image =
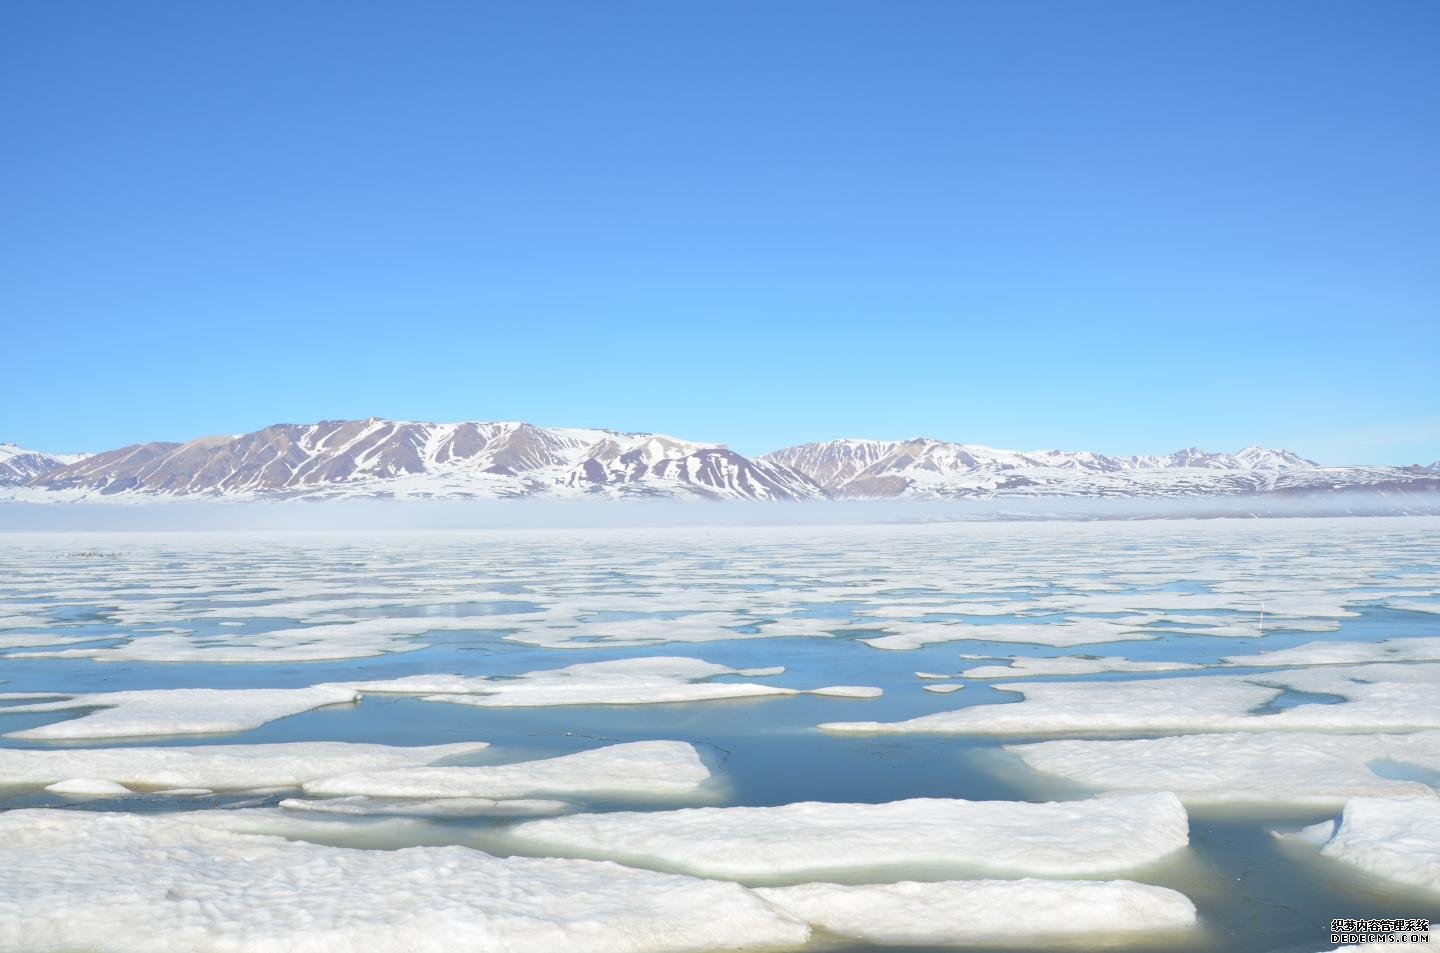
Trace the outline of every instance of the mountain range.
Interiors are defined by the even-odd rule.
[[[422,423],[371,418],[306,424],[278,424],[247,434],[132,445],[95,454],[53,455],[0,443],[0,499],[37,502],[169,497],[202,499],[363,498],[669,497],[777,501],[908,498],[921,499],[1047,497],[1198,498],[1254,494],[1306,495],[1352,490],[1403,496],[1440,493],[1440,460],[1429,466],[1322,466],[1288,451],[1248,447],[1230,454],[1192,448],[1158,456],[1109,456],[1088,451],[1043,450],[1024,452],[921,438],[899,441],[843,439],[789,447],[751,458],[714,443],[697,443],[656,434],[573,428],[544,428],[521,422]]]

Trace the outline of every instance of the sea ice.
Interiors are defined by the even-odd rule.
[[[1356,796],[1436,798],[1436,790],[1419,781],[1390,779],[1374,772],[1369,765],[1386,760],[1440,772],[1440,731],[1400,735],[1371,734],[1353,735],[1288,732],[1207,734],[1136,740],[1064,740],[1006,747],[1033,769],[1097,789],[1131,791],[1172,791],[1188,805],[1241,802],[1331,806]]]
[[[927,866],[953,871],[1062,877],[1105,874],[1127,870],[1156,860],[1188,844],[1188,820],[1180,801],[1170,794],[1131,794],[1068,802],[1042,803],[921,799],[875,804],[805,802],[776,807],[712,807],[653,812],[588,814],[521,823],[510,834],[525,849],[607,857],[630,863],[662,865],[702,876],[734,878],[784,878],[862,872],[875,868]]]
[[[1281,666],[1344,665],[1414,661],[1440,661],[1440,637],[1392,638],[1381,642],[1319,641],[1254,655],[1226,657],[1223,661],[1232,666]]]
[[[103,797],[128,795],[134,793],[124,786],[108,780],[92,778],[72,778],[51,784],[45,787],[45,791],[69,796],[90,797]]]
[[[1023,693],[1023,701],[1003,704],[983,704],[892,723],[862,722],[825,723],[818,727],[833,732],[884,733],[927,732],[984,735],[1005,735],[1128,732],[1320,731],[1371,732],[1440,727],[1440,707],[1433,702],[1440,679],[1440,665],[1406,664],[1299,669],[1251,675],[1209,675],[1122,681],[1019,683],[996,685],[999,690]],[[1312,701],[1267,711],[1263,709],[1289,691],[1337,696],[1336,702]]]
[[[420,767],[349,774],[320,778],[304,783],[303,790],[310,796],[354,796],[425,799],[446,798],[484,798],[498,800],[530,797],[537,794],[584,795],[605,793],[627,795],[667,795],[691,792],[711,776],[690,744],[672,741],[644,741],[607,746],[558,757],[510,764],[467,767]]]
[[[1143,672],[1194,669],[1203,667],[1192,663],[1156,661],[1158,662],[1134,661],[1120,657],[1100,657],[1073,656],[1045,658],[1025,657],[1014,658],[1006,665],[979,666],[962,671],[960,676],[983,679],[1053,675],[1081,675],[1111,672]]]
[[[878,944],[946,944],[1011,942],[1098,936],[1112,942],[1125,936],[1187,929],[1196,925],[1197,913],[1189,899],[1174,890],[1127,881],[1068,881],[1022,879],[892,883],[854,886],[829,883],[811,883],[754,890],[763,899],[787,913],[837,935]]]
[[[284,789],[299,787],[303,782],[331,775],[433,764],[443,758],[472,753],[489,747],[483,742],[414,747],[334,742],[295,742],[271,744],[200,746],[92,748],[49,750],[0,748],[0,785],[45,785],[75,777],[101,778],[133,788],[233,790],[271,787]]]
[[[631,869],[605,862],[493,856],[458,846],[378,850],[338,848],[212,829],[193,823],[194,814],[175,817],[49,810],[17,810],[0,814],[0,952],[43,953],[82,949],[99,953],[265,953],[279,949],[309,953],[440,953],[460,949],[536,953],[578,949],[600,953],[665,953],[797,946],[808,940],[809,928],[738,885]]]
[[[271,721],[328,705],[354,702],[360,697],[357,691],[333,686],[316,686],[302,689],[192,689],[146,690],[77,694],[63,701],[38,703],[0,708],[0,715],[25,712],[45,712],[89,708],[99,709],[71,720],[8,733],[6,737],[34,740],[60,740],[238,732],[251,729]]]
[[[1347,801],[1338,824],[1330,820],[1306,830],[1310,840],[1326,836],[1320,853],[1354,866],[1376,877],[1440,892],[1440,799],[1402,799],[1359,797]]]
[[[576,664],[559,669],[541,670],[514,677],[497,678],[449,675],[420,675],[379,682],[347,682],[340,686],[362,692],[424,694],[425,700],[491,707],[503,707],[665,703],[802,694],[804,690],[752,683],[699,681],[723,674],[756,677],[778,674],[784,669],[737,669],[692,658],[656,656]],[[813,694],[844,695],[848,697],[877,697],[880,689],[851,686],[832,686],[808,691]]]
[[[931,644],[966,640],[1038,644],[1059,647],[1121,641],[1151,640],[1158,637],[1133,625],[1097,619],[1072,619],[1062,623],[1000,623],[980,625],[957,623],[935,623],[884,624],[883,628],[896,631],[889,635],[858,640],[874,648],[890,650],[908,650]]]
[[[495,800],[487,798],[391,799],[379,799],[362,796],[333,798],[292,798],[279,801],[279,807],[285,810],[357,816],[454,817],[477,816],[531,816],[562,813],[571,806],[563,801],[536,799]]]

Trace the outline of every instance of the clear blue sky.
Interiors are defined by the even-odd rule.
[[[1427,462],[1440,457],[1440,9],[1433,0],[1134,0],[887,0],[474,2],[13,0],[0,6],[0,329],[3,333],[0,439],[59,452],[249,430],[274,422],[377,415],[429,420],[504,419],[667,432],[756,452],[812,438],[919,435],[1021,448],[1052,446],[1126,452],[1280,444],[1328,462]]]

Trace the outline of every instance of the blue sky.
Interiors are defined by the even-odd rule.
[[[58,452],[250,430],[273,422],[376,415],[425,420],[502,419],[660,431],[757,452],[814,438],[918,435],[1020,448],[1052,446],[1126,452],[1280,444],[1327,462],[1426,462],[1440,457],[1440,10],[1432,0],[1037,2],[1022,0],[700,2],[59,2],[18,0],[0,7],[0,320],[5,366],[0,439]]]

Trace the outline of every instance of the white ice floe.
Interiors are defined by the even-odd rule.
[[[1174,890],[1127,881],[1067,881],[1024,879],[893,883],[854,886],[828,883],[811,883],[775,888],[756,888],[755,893],[783,911],[838,936],[882,944],[951,944],[1031,942],[1092,937],[1109,941],[1195,927],[1198,917],[1192,901]]]
[[[965,685],[958,683],[941,683],[935,684],[933,683],[922,686],[925,691],[940,694],[949,694],[963,689]]]
[[[465,797],[498,800],[524,798],[542,794],[569,795],[615,794],[620,795],[671,795],[691,792],[711,776],[691,745],[674,741],[646,741],[612,745],[553,758],[501,765],[409,768],[338,775],[307,781],[302,787],[307,795],[427,799]]]
[[[928,732],[985,735],[1006,735],[1129,732],[1324,731],[1353,732],[1398,731],[1440,727],[1440,706],[1433,703],[1440,681],[1440,665],[1406,664],[1299,669],[1240,676],[1231,675],[1193,676],[1141,680],[1049,683],[1009,683],[995,687],[1024,695],[1022,702],[979,705],[893,723],[851,722],[821,724],[820,729],[837,732],[882,733]],[[1336,697],[1332,699],[1303,699],[1293,706],[1266,708],[1290,691]]]
[[[123,796],[133,793],[128,788],[112,781],[96,778],[72,778],[45,786],[47,792],[76,797],[100,797]]]
[[[1120,657],[1098,657],[1075,656],[1047,658],[1019,657],[1010,660],[1008,665],[979,666],[962,671],[960,675],[964,677],[985,679],[1045,675],[1081,675],[1111,672],[1144,672],[1195,669],[1203,666],[1189,663],[1157,661],[1135,661]]]
[[[1225,657],[1225,664],[1236,666],[1281,666],[1344,665],[1414,661],[1440,661],[1440,637],[1392,638],[1378,642],[1332,641],[1317,641],[1298,646],[1253,655]]]
[[[335,742],[295,742],[247,745],[92,748],[52,750],[0,748],[0,785],[45,785],[77,777],[100,778],[132,788],[234,790],[264,787],[294,788],[309,780],[331,775],[433,764],[443,758],[473,753],[489,746],[482,742],[415,747]]]
[[[921,866],[952,872],[1018,874],[1056,877],[1107,874],[1148,864],[1188,844],[1187,813],[1171,794],[1133,794],[1054,803],[920,799],[877,804],[799,803],[776,807],[730,807],[579,815],[522,823],[510,833],[523,848],[664,866],[704,876],[738,878],[789,878]]]
[[[630,869],[612,863],[532,858],[497,858],[466,847],[420,847],[401,850],[359,850],[302,843],[207,828],[193,822],[195,815],[173,817],[46,810],[18,810],[0,814],[0,952],[29,953],[83,949],[100,953],[262,953],[272,951],[406,953],[463,949],[534,953],[581,949],[601,953],[661,953],[798,946],[808,940],[809,928],[738,885]]]
[[[958,623],[886,623],[882,626],[893,634],[858,640],[874,648],[890,650],[908,650],[931,644],[966,640],[1038,644],[1060,647],[1122,641],[1150,640],[1158,637],[1130,624],[1099,619],[1073,619],[1060,623],[1001,623],[978,625]]]
[[[1203,734],[1139,740],[1064,740],[1006,747],[1033,769],[1100,790],[1139,791],[1172,791],[1188,805],[1228,803],[1264,803],[1309,806],[1337,806],[1353,796],[1437,798],[1436,790],[1419,781],[1385,777],[1370,767],[1383,761],[1420,768],[1422,772],[1440,772],[1440,731],[1398,735],[1376,734],[1351,735],[1292,732]]]
[[[8,733],[6,737],[36,740],[60,740],[241,732],[268,722],[324,706],[358,701],[359,692],[335,686],[315,686],[301,689],[184,689],[124,691],[73,695],[64,701],[44,702],[0,708],[0,715],[25,712],[47,712],[89,708],[99,709],[75,719]]]
[[[716,676],[729,675],[760,677],[782,673],[784,669],[738,669],[693,658],[658,656],[575,664],[564,668],[536,671],[513,677],[492,677],[441,675],[410,676],[387,681],[342,683],[344,687],[367,693],[423,694],[426,700],[491,707],[506,707],[685,702],[803,694],[804,690],[745,682],[702,681]],[[832,686],[808,691],[812,694],[843,695],[847,697],[877,697],[880,689],[854,686]]]
[[[571,806],[563,801],[540,799],[520,799],[498,800],[488,798],[380,799],[363,796],[333,798],[292,798],[279,801],[279,807],[285,810],[357,816],[452,817],[481,816],[534,816],[563,813]]]
[[[1321,853],[1356,867],[1373,876],[1429,890],[1440,891],[1440,799],[1402,799],[1359,797],[1347,801],[1339,822],[1327,821],[1303,831],[1300,838],[1321,844]]]

